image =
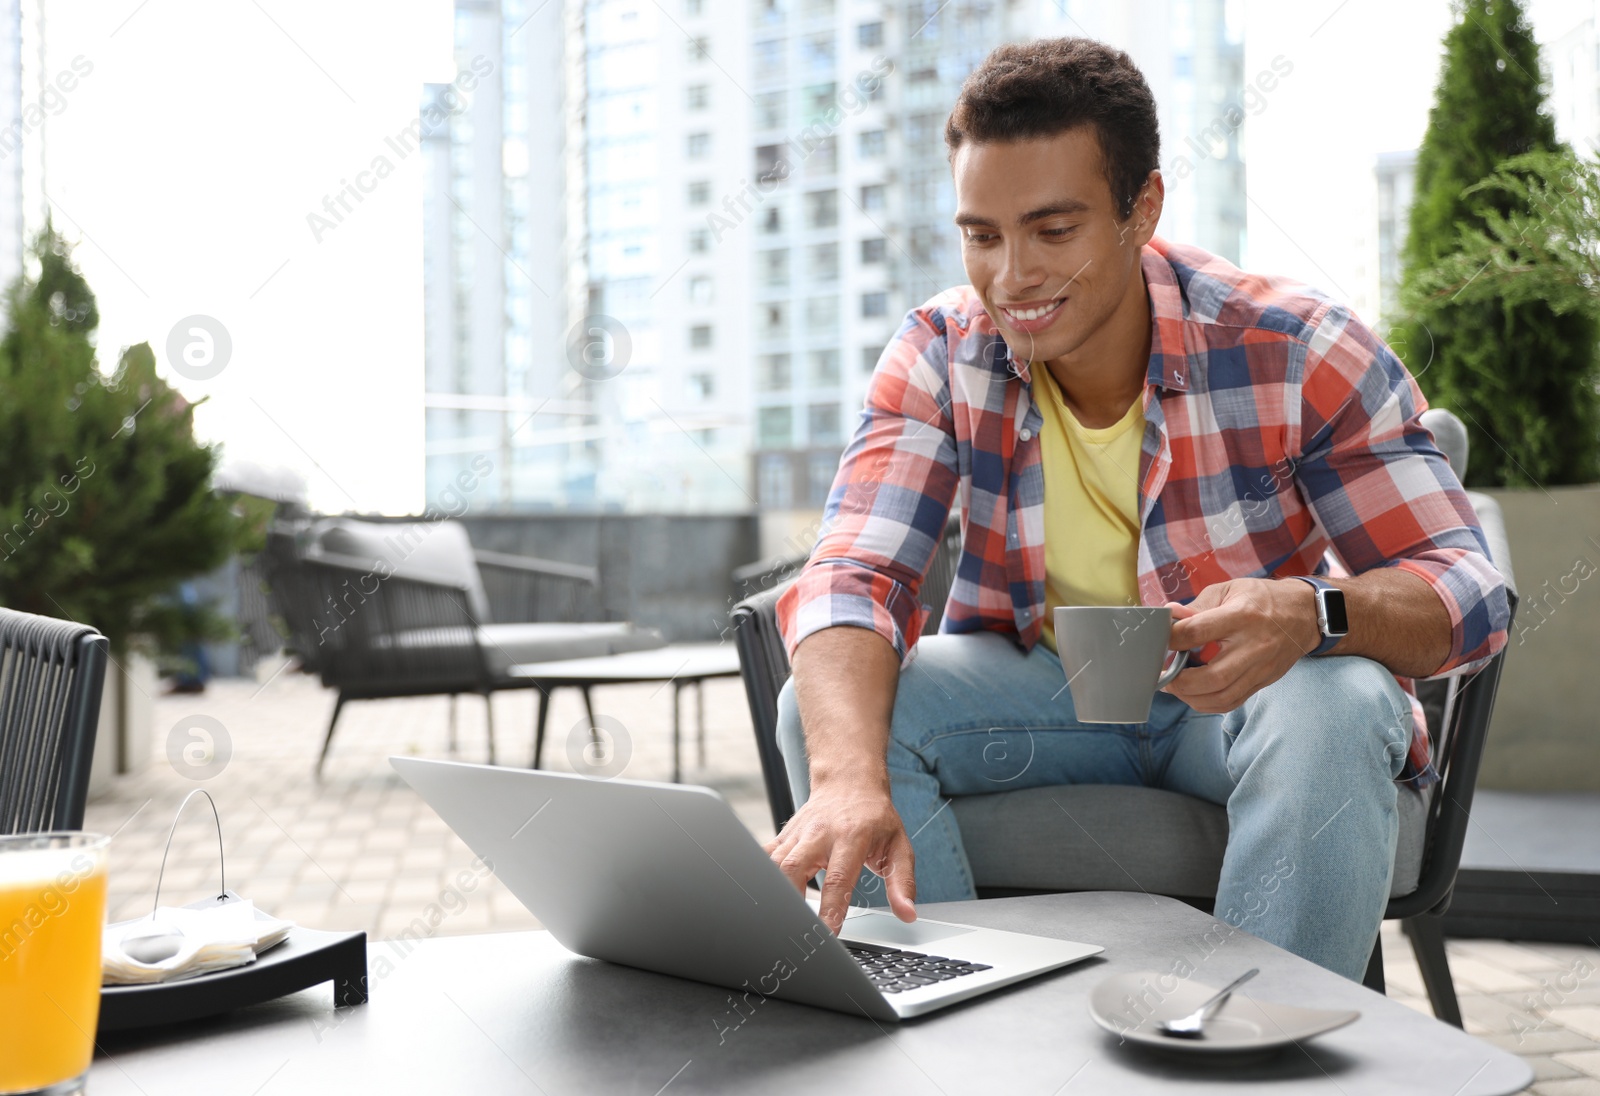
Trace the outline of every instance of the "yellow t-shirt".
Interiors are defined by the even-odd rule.
[[[1043,641],[1055,652],[1054,608],[1064,605],[1140,605],[1136,575],[1139,530],[1138,479],[1144,421],[1141,399],[1135,399],[1121,420],[1105,429],[1086,429],[1067,405],[1056,380],[1042,362],[1032,364],[1036,396],[1043,418],[1041,441],[1045,498],[1044,511],[1046,588]]]

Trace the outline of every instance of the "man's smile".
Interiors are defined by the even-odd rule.
[[[1067,298],[1060,298],[1053,301],[1020,308],[1001,306],[1001,310],[1009,325],[1024,333],[1036,333],[1045,329],[1054,322]]]

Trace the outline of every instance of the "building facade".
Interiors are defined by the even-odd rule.
[[[942,128],[963,80],[999,43],[1084,33],[1126,48],[1147,75],[1160,107],[1168,198],[1161,231],[1238,259],[1243,242],[1242,28],[1226,0],[1140,0],[1113,6],[1078,0],[660,0],[574,0],[537,6],[527,0],[457,0],[457,65],[487,69],[461,107],[427,135],[430,160],[425,214],[429,499],[484,453],[495,468],[474,509],[761,510],[794,538],[823,506],[844,444],[857,426],[869,377],[906,310],[965,280]],[[430,103],[454,86],[429,87]]]

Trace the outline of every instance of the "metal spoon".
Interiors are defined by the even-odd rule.
[[[1190,1014],[1179,1019],[1159,1021],[1156,1026],[1161,1033],[1180,1038],[1203,1038],[1202,1026],[1220,1007],[1235,989],[1259,973],[1259,968],[1252,968],[1228,985]]]
[[[175,955],[182,949],[184,933],[176,927],[152,924],[152,931],[129,938],[125,936],[121,943],[123,952],[136,961],[150,965],[158,964]]]

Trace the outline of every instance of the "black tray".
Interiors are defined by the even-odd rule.
[[[283,942],[260,955],[253,963],[169,983],[102,987],[98,1030],[104,1033],[181,1022],[271,1000],[331,980],[334,984],[334,1004],[339,1007],[367,1002],[366,932],[333,932],[294,927]]]

